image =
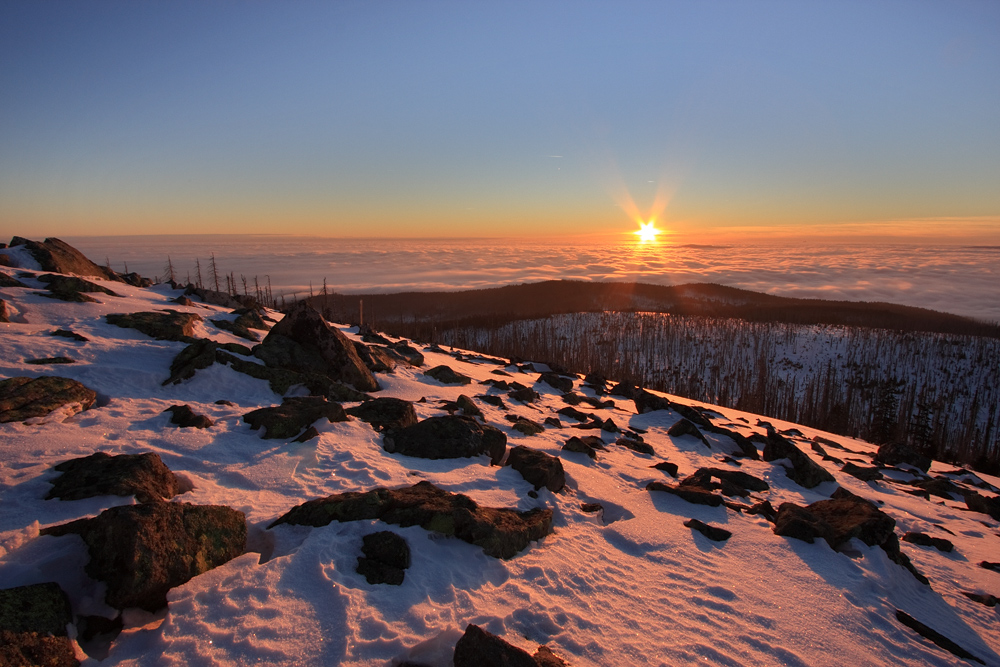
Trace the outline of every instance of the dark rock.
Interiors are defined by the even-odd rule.
[[[233,309],[252,304],[256,306],[256,300],[252,297],[244,297],[231,295],[227,292],[212,290],[188,285],[185,291],[185,295],[198,297],[202,302]]]
[[[989,594],[982,594],[963,591],[961,593],[971,600],[992,608],[996,606],[999,600],[996,596]]]
[[[984,560],[979,563],[979,567],[997,572],[1000,572],[1000,562],[989,562]]]
[[[367,325],[359,327],[359,333],[361,336],[364,343],[387,346],[389,346],[393,344],[391,340],[380,334],[370,329],[369,329]]]
[[[678,468],[677,464],[667,461],[662,461],[649,467],[666,472],[673,477],[677,478],[678,474]]]
[[[620,429],[610,417],[601,423],[601,430],[611,433],[619,433]]]
[[[186,296],[182,295],[172,300],[172,302],[181,305],[189,307],[193,307],[197,304]]]
[[[714,541],[726,541],[733,535],[730,531],[705,523],[697,519],[692,518],[684,522],[685,526],[697,531],[704,535],[708,539]]]
[[[498,396],[488,395],[484,394],[482,395],[477,395],[476,398],[477,398],[485,403],[498,407],[503,408],[505,407],[502,398]]]
[[[302,443],[306,442],[320,435],[319,431],[313,426],[309,426],[303,433],[293,440],[293,442]]]
[[[586,396],[582,396],[581,401],[597,409],[606,409],[615,408],[617,404],[612,400],[602,400],[595,398]]]
[[[458,458],[477,456],[484,454],[489,455],[493,464],[499,464],[505,454],[507,437],[503,432],[490,425],[481,424],[471,417],[466,416],[449,415],[428,418],[415,424],[395,431],[383,437],[383,448],[388,452],[429,459]]]
[[[0,665],[7,667],[76,667],[81,663],[76,659],[74,649],[68,637],[62,636],[53,636],[36,632],[24,632],[18,633],[0,629]]]
[[[529,387],[517,387],[508,392],[508,396],[512,399],[526,404],[531,403],[539,399],[540,395],[534,390]]]
[[[527,652],[482,629],[475,625],[470,624],[456,644],[453,660],[454,667],[538,667],[539,663]]]
[[[619,396],[631,400],[638,392],[635,386],[625,383],[618,383],[607,393],[614,396]]]
[[[571,406],[576,406],[582,403],[584,399],[584,397],[578,394],[570,392],[571,393],[566,393],[561,396],[562,400],[566,403]]]
[[[85,410],[91,407],[96,400],[96,392],[74,380],[55,376],[45,376],[39,378],[17,377],[0,380],[0,423],[20,421],[35,417],[42,417],[65,405],[78,404]]]
[[[949,500],[954,500],[953,494],[960,495],[964,493],[962,489],[944,476],[938,476],[932,479],[914,480],[909,484],[929,494]],[[997,508],[1000,509],[1000,504]]]
[[[440,365],[424,372],[425,375],[437,380],[443,384],[459,384],[466,385],[472,382],[471,378],[455,371],[447,365]]]
[[[563,446],[563,451],[577,452],[587,454],[591,459],[596,459],[596,450],[606,450],[606,447],[601,439],[596,436],[587,436],[581,437],[573,436]]]
[[[401,585],[404,579],[406,569],[409,568],[411,559],[410,550],[404,538],[390,531],[381,531],[364,536],[362,550],[364,557],[358,557],[357,572],[365,576],[368,583],[373,585],[378,584]]]
[[[233,343],[222,344],[208,339],[197,339],[185,348],[175,357],[170,366],[171,376],[161,384],[177,384],[194,376],[197,371],[208,367],[217,362],[224,362],[227,358],[217,353],[222,350],[248,357],[252,353],[248,347]]]
[[[390,353],[397,355],[400,360],[412,366],[418,367],[424,365],[424,356],[415,348],[404,341],[400,341],[389,346]]]
[[[542,425],[537,423],[522,416],[518,416],[513,424],[512,428],[525,435],[530,436],[543,433],[545,429]]]
[[[324,397],[310,396],[306,397],[286,397],[281,405],[258,409],[243,415],[243,420],[256,430],[262,427],[266,430],[262,438],[269,439],[290,439],[296,436],[304,429],[325,416],[330,422],[341,422],[350,420],[343,407],[337,403],[327,401]]]
[[[49,582],[0,590],[0,630],[15,633],[37,633],[44,635],[67,636],[67,624],[74,622],[69,599],[58,583]]]
[[[848,462],[841,468],[841,472],[848,474],[862,481],[874,481],[883,479],[883,476],[877,467],[867,467],[859,466],[853,463]]]
[[[667,434],[672,437],[682,437],[686,435],[691,435],[695,437],[708,447],[711,448],[711,445],[695,424],[686,418],[682,418],[670,427]]]
[[[794,468],[788,472],[788,478],[806,488],[812,488],[823,482],[836,480],[832,475],[795,446],[792,442],[778,434],[773,429],[768,431],[767,442],[763,452],[763,461],[773,461],[781,459],[788,459]]]
[[[50,333],[50,335],[66,338],[82,342],[89,342],[89,339],[82,335],[65,329],[58,329]]]
[[[274,522],[271,527],[284,523],[313,526],[325,526],[333,521],[378,520],[404,527],[418,525],[442,534],[453,536],[480,547],[491,557],[510,558],[526,548],[530,542],[551,533],[552,510],[538,508],[523,512],[502,508],[482,507],[465,495],[447,492],[424,480],[410,487],[392,490],[380,488],[365,492],[347,492],[307,502],[294,508]]]
[[[360,342],[355,341],[354,346],[360,358],[369,370],[373,372],[385,373],[389,373],[393,372],[397,364],[395,359],[383,348],[374,345],[370,346]]]
[[[38,277],[39,281],[48,285],[48,293],[43,293],[44,296],[70,302],[97,302],[94,298],[87,296],[88,293],[101,293],[116,297],[122,296],[113,291],[89,281],[73,276],[67,276],[52,274],[46,274]]]
[[[989,497],[981,495],[977,492],[970,492],[965,494],[965,500],[966,504],[971,511],[987,514],[995,520],[1000,521],[1000,496]],[[4,421],[1,416],[0,421]]]
[[[582,422],[588,421],[594,417],[594,415],[582,412],[572,407],[565,407],[558,410],[557,413],[559,414],[576,420]]]
[[[412,403],[402,399],[391,397],[380,397],[347,409],[346,412],[372,425],[375,430],[382,431],[390,431],[415,425],[419,421]]]
[[[595,513],[603,510],[603,506],[599,503],[583,503],[580,506],[582,512],[588,513]]]
[[[873,503],[840,488],[830,499],[813,503],[804,508],[798,507],[790,503],[783,503],[779,508],[774,532],[779,535],[786,535],[785,527],[789,521],[809,523],[815,531],[815,537],[824,537],[834,550],[852,538],[857,538],[870,546],[882,546],[893,534],[895,520],[883,512]]]
[[[563,659],[556,655],[545,645],[540,645],[533,656],[534,659],[539,667],[568,667],[568,664]]]
[[[25,360],[26,364],[41,365],[66,364],[75,363],[75,360],[64,356],[59,356],[55,357],[51,357],[32,359]]]
[[[163,412],[172,412],[170,423],[182,428],[186,428],[190,427],[202,429],[213,426],[212,420],[206,416],[196,413],[186,404],[170,406]]]
[[[776,520],[777,512],[769,501],[765,500],[755,504],[745,511],[749,515],[760,515],[765,517],[768,521],[773,522]]]
[[[937,549],[943,552],[953,552],[954,546],[949,540],[941,538],[935,538],[927,535],[921,532],[908,532],[902,537],[902,541],[915,544],[922,546],[929,546]]]
[[[737,431],[712,424],[703,428],[710,432],[728,437],[735,443],[741,452],[733,455],[749,458],[753,460],[759,460],[760,456],[755,446],[751,440]]]
[[[929,469],[931,464],[931,459],[917,451],[917,450],[903,443],[891,443],[880,446],[878,451],[874,458],[875,461],[886,466],[897,466],[901,464],[910,465],[926,473]]]
[[[664,397],[658,396],[643,390],[635,394],[633,399],[638,414],[659,410],[672,410],[696,425],[703,428],[712,428],[711,422],[696,408],[674,402]]]
[[[555,428],[562,428],[563,426],[559,419],[554,417],[546,417],[543,423],[547,425],[551,426]]]
[[[331,400],[341,402],[351,402],[372,400],[371,396],[327,376],[316,373],[301,373],[281,368],[270,367],[236,357],[220,349],[216,351],[216,360],[221,363],[228,364],[233,370],[268,382],[271,390],[280,395],[287,393],[291,387],[299,385],[306,387],[313,396],[325,396]]]
[[[82,276],[90,276],[110,280],[120,281],[118,275],[109,268],[100,266],[92,262],[77,250],[68,244],[56,238],[47,238],[42,242],[36,242],[20,237],[13,237],[9,247],[24,246],[41,267],[43,271],[65,274],[74,274]]]
[[[651,455],[655,455],[655,451],[651,445],[629,437],[621,437],[616,440],[616,444],[627,448],[639,453]]]
[[[763,480],[747,473],[739,471],[708,467],[700,469],[680,483],[687,486],[698,486],[713,490],[722,489],[725,495],[737,495],[746,496],[748,491],[762,492],[769,489],[769,485]],[[721,480],[719,485],[713,482],[713,478]]]
[[[538,381],[547,384],[551,387],[564,393],[571,392],[574,386],[573,379],[553,372],[544,372],[540,374]]]
[[[138,312],[130,314],[106,314],[106,321],[110,324],[124,328],[133,328],[155,339],[162,340],[170,340],[191,343],[195,342],[196,324],[204,320],[196,314],[179,312],[172,310],[166,310],[162,312]]]
[[[560,459],[538,450],[521,445],[511,449],[506,464],[520,473],[525,480],[533,485],[536,490],[545,487],[554,492],[560,492],[565,487],[565,473]]]
[[[87,545],[90,558],[85,570],[90,577],[107,584],[105,602],[114,608],[139,607],[153,612],[166,605],[166,594],[168,590],[243,553],[247,533],[244,513],[222,506],[201,506],[184,503],[160,502],[112,507],[97,516],[43,529],[40,534],[56,536],[78,533]]]
[[[463,394],[458,397],[456,402],[459,409],[461,409],[463,413],[468,416],[483,416],[483,413],[470,397]]]
[[[253,348],[253,354],[265,362],[268,367],[289,370],[304,374],[316,374],[353,385],[359,391],[376,391],[379,387],[373,375],[361,360],[351,340],[336,328],[329,325],[318,312],[306,305],[295,306],[278,324],[274,325],[261,344]]]
[[[241,323],[238,318],[234,321],[218,319],[210,320],[213,325],[220,329],[227,331],[239,337],[254,342],[260,341],[260,336]]]
[[[4,300],[0,299],[0,323],[10,323],[9,315],[6,303]]]
[[[15,287],[22,288],[27,288],[29,286],[3,272],[0,272],[0,287],[5,288]]]
[[[722,496],[711,492],[710,490],[695,486],[671,485],[655,481],[648,483],[645,488],[649,491],[661,491],[675,495],[690,503],[707,505],[712,506],[718,506],[722,504],[723,500]]]
[[[940,633],[912,617],[900,610],[896,610],[896,618],[903,624],[938,646],[963,659],[975,661],[981,664],[985,664],[982,660],[970,653],[962,647]]]
[[[165,465],[157,454],[152,452],[135,455],[110,455],[99,451],[86,457],[73,459],[57,464],[53,469],[63,474],[52,481],[52,487],[45,499],[77,500],[85,498],[108,495],[123,496],[135,496],[139,502],[144,503],[172,498],[180,492],[180,484],[173,472]]]

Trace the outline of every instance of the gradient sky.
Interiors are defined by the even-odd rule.
[[[335,236],[457,236],[621,234],[652,214],[680,240],[725,236],[761,239],[805,233],[842,240],[888,238],[1000,244],[1000,3],[994,1],[668,2],[141,2],[3,1],[0,10],[0,233],[35,237],[161,233],[272,233]]]

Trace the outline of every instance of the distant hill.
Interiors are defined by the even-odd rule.
[[[927,309],[882,302],[860,302],[782,297],[711,283],[699,283],[670,286],[636,283],[554,280],[528,284],[519,284],[496,288],[450,292],[407,292],[386,294],[318,295],[308,300],[338,321],[358,321],[363,304],[364,320],[391,331],[405,324],[409,334],[417,336],[425,324],[437,328],[472,324],[480,326],[499,325],[513,320],[539,318],[561,313],[608,311],[642,311],[670,313],[679,315],[738,318],[750,321],[845,325],[912,331],[1000,337],[1000,325]]]

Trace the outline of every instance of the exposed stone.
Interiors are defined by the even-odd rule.
[[[862,481],[875,481],[883,479],[883,476],[877,467],[869,467],[859,466],[848,461],[841,469],[841,472],[848,474]]]
[[[390,431],[405,428],[414,425],[419,421],[412,403],[402,399],[391,397],[379,397],[347,409],[346,412],[372,425],[373,428],[379,431]]]
[[[601,425],[601,430],[611,433],[619,433],[620,429],[609,416]]]
[[[74,380],[55,376],[45,376],[39,378],[17,377],[0,380],[0,423],[20,421],[35,417],[43,417],[65,405],[77,404],[84,410],[90,408],[96,400],[96,392]]]
[[[0,590],[0,630],[15,633],[35,633],[65,637],[67,633],[67,624],[74,622],[69,599],[58,583],[48,582]]]
[[[879,463],[886,466],[897,466],[901,464],[910,465],[926,473],[929,469],[931,464],[931,459],[917,451],[917,450],[903,443],[891,443],[880,446],[874,460]]]
[[[649,467],[656,469],[666,472],[671,476],[676,478],[678,475],[678,468],[677,464],[667,461],[662,461]]]
[[[603,506],[599,503],[582,503],[580,506],[581,511],[588,513],[594,513],[599,512],[603,510]]]
[[[322,396],[308,396],[306,397],[286,397],[280,406],[260,408],[243,415],[243,420],[252,426],[255,430],[263,427],[265,431],[263,439],[290,439],[296,436],[304,429],[323,417],[332,422],[341,422],[350,420],[341,404],[328,401]]]
[[[463,635],[456,644],[453,660],[454,667],[538,667],[539,663],[527,652],[482,629],[475,625],[470,624]]]
[[[212,420],[206,416],[194,412],[189,405],[183,404],[169,407],[163,412],[172,412],[170,423],[182,428],[196,428],[203,429],[213,426]]]
[[[584,397],[580,395],[575,393],[570,392],[562,395],[561,398],[564,402],[571,406],[576,406],[583,402]]]
[[[616,444],[627,448],[639,453],[651,455],[655,455],[655,452],[652,446],[648,444],[635,439],[631,437],[621,437],[616,440]]]
[[[541,396],[534,390],[529,387],[518,386],[508,392],[508,396],[512,399],[526,404],[536,402]]]
[[[185,290],[185,295],[192,296],[196,296],[203,302],[228,308],[234,309],[244,307],[252,308],[258,306],[255,297],[240,295],[233,295],[223,291],[210,290],[205,288],[196,287],[192,285],[188,285]]]
[[[73,359],[63,356],[58,356],[56,357],[50,357],[31,359],[25,360],[25,363],[35,365],[47,365],[68,364],[77,363]]]
[[[475,397],[483,402],[500,408],[504,408],[505,406],[502,398],[498,396],[482,394]]]
[[[384,348],[373,345],[365,345],[364,343],[355,341],[354,346],[360,358],[363,362],[372,372],[387,373],[393,372],[397,364],[395,359]]]
[[[378,584],[401,585],[405,576],[405,571],[410,565],[411,559],[410,550],[404,538],[390,531],[382,531],[364,535],[362,550],[364,556],[358,558],[356,571],[364,576],[369,584]]]
[[[15,278],[3,272],[0,272],[0,287],[5,288],[15,287],[22,288],[28,288],[28,286]],[[4,255],[0,255],[1,258]]]
[[[383,448],[388,452],[429,459],[458,458],[477,456],[484,454],[489,455],[493,464],[499,464],[506,451],[506,434],[490,425],[481,424],[471,417],[455,415],[428,418],[408,427],[399,429],[383,437]]]
[[[20,237],[13,237],[9,247],[24,246],[41,267],[43,271],[57,273],[96,277],[111,280],[120,280],[117,274],[109,268],[98,266],[73,247],[57,238],[47,238],[42,242],[36,242]]]
[[[749,491],[763,492],[769,489],[767,482],[748,473],[725,469],[707,468],[701,468],[681,482],[682,485],[700,487],[712,491],[721,489],[724,495],[731,495],[747,496]],[[714,482],[712,478],[719,479],[718,483]]]
[[[113,291],[91,282],[78,277],[53,274],[46,274],[37,277],[39,281],[48,285],[48,293],[43,293],[44,296],[70,302],[98,302],[93,298],[86,295],[89,293],[101,293],[117,297],[121,296]]]
[[[788,472],[788,478],[806,488],[812,488],[823,482],[836,480],[833,475],[816,463],[787,439],[776,433],[773,429],[769,429],[763,455],[763,461],[773,461],[781,459],[788,459],[794,468]]]
[[[1000,521],[1000,496],[987,497],[982,495],[977,492],[970,492],[965,494],[965,501],[968,507],[972,511],[987,514],[995,520]],[[4,421],[1,417],[0,421]]]
[[[371,396],[332,378],[316,373],[302,373],[282,368],[270,367],[239,358],[219,349],[216,353],[216,361],[229,365],[234,370],[258,379],[267,381],[271,390],[280,395],[284,395],[294,386],[300,385],[306,387],[312,396],[324,396],[331,400],[341,402],[351,402],[372,400]]]
[[[954,546],[949,540],[941,538],[935,538],[927,535],[921,532],[908,532],[902,537],[902,541],[915,544],[922,546],[929,546],[943,552],[953,552]]]
[[[543,424],[550,426],[554,428],[558,428],[562,429],[563,425],[559,419],[554,417],[549,416],[544,419]]]
[[[565,473],[560,459],[539,450],[523,446],[512,447],[508,456],[506,464],[519,472],[525,480],[532,484],[536,490],[545,487],[554,492],[560,492],[565,486]]]
[[[790,503],[783,503],[779,508],[774,532],[779,535],[786,535],[786,527],[790,522],[794,522],[796,532],[802,532],[798,523],[803,522],[809,523],[815,533],[813,537],[822,537],[835,549],[852,538],[858,538],[870,546],[883,545],[893,533],[895,520],[883,512],[873,503],[840,488],[830,499],[816,502],[802,508]],[[805,513],[797,511],[805,509]]]
[[[625,383],[618,383],[607,393],[614,396],[618,396],[632,400],[639,392],[635,386]]]
[[[310,426],[300,435],[293,440],[293,442],[302,443],[306,442],[320,435],[319,431],[314,426]]]
[[[462,410],[463,414],[470,416],[483,416],[482,412],[472,399],[466,395],[462,394],[458,398],[456,402],[458,408]]]
[[[705,523],[697,519],[692,518],[684,522],[685,526],[697,531],[704,535],[708,539],[714,541],[726,541],[733,535],[730,531]]]
[[[682,437],[686,435],[690,435],[695,437],[708,447],[711,448],[711,445],[695,424],[686,418],[682,418],[670,427],[667,434],[672,437]]]
[[[1000,602],[996,596],[989,594],[985,594],[962,591],[962,594],[971,600],[992,608],[997,606],[997,603]]]
[[[559,414],[571,418],[581,422],[585,422],[593,418],[594,415],[582,412],[572,407],[563,407],[556,412]]]
[[[638,414],[659,410],[672,410],[699,427],[708,428],[712,425],[705,416],[694,407],[676,403],[664,397],[655,395],[645,390],[641,390],[634,394],[633,400]]]
[[[397,356],[399,360],[412,366],[419,367],[424,364],[424,357],[422,353],[405,341],[400,341],[389,346],[389,353]]]
[[[106,314],[106,321],[110,324],[124,328],[133,328],[155,339],[162,340],[170,340],[191,343],[195,342],[196,324],[204,320],[198,315],[191,313],[183,313],[169,309],[162,312],[138,312],[130,314]]]
[[[260,340],[260,336],[252,331],[240,321],[240,317],[233,321],[218,319],[211,320],[211,323],[220,329],[227,331],[239,337],[249,341],[256,342]]]
[[[527,436],[535,435],[544,432],[544,426],[522,416],[517,416],[514,421],[512,428]]]
[[[741,452],[733,455],[749,458],[753,460],[759,460],[760,456],[755,446],[751,440],[737,431],[709,423],[709,426],[703,428],[710,432],[728,437],[735,443]]]
[[[709,489],[688,485],[671,485],[656,481],[652,481],[647,484],[645,488],[649,491],[661,491],[675,495],[690,503],[707,505],[712,506],[718,506],[723,503],[723,499],[720,495],[713,493]]]
[[[985,664],[983,661],[950,639],[933,629],[902,611],[897,609],[896,612],[896,618],[903,624],[940,647],[965,660],[971,660],[981,664]]]
[[[107,584],[106,603],[118,609],[133,607],[154,611],[166,605],[166,594],[168,590],[243,553],[247,533],[244,513],[222,506],[202,506],[183,503],[160,502],[112,507],[97,516],[43,529],[40,534],[56,536],[78,533],[89,548],[90,559],[85,569],[88,575]]]
[[[572,436],[563,446],[563,451],[583,453],[593,459],[597,458],[596,450],[603,450],[607,449],[600,437],[594,436],[583,436],[585,437]]]
[[[769,521],[773,523],[776,519],[777,515],[777,511],[773,507],[769,500],[765,500],[755,504],[745,511],[747,515],[760,515],[765,517]]]
[[[284,523],[313,526],[325,526],[333,521],[378,520],[404,527],[417,525],[442,534],[454,536],[482,548],[488,555],[499,558],[511,558],[528,546],[531,541],[539,539],[551,532],[552,510],[539,508],[523,512],[502,508],[482,507],[465,495],[447,492],[424,480],[412,486],[394,490],[379,488],[365,492],[348,492],[310,501],[294,508],[274,522],[271,527]]]
[[[217,351],[222,350],[248,357],[251,353],[250,348],[234,343],[220,343],[207,339],[198,339],[186,347],[175,357],[170,366],[171,376],[161,384],[177,384],[194,376],[197,371],[208,367],[217,362],[224,362],[226,358],[219,355]]]
[[[535,661],[539,667],[568,667],[568,664],[563,659],[556,655],[545,645],[540,645],[533,656]]]
[[[988,569],[993,571],[1000,572],[1000,562],[990,562],[984,560],[978,564],[980,568]]]
[[[263,360],[268,367],[285,369],[304,374],[318,374],[353,385],[359,391],[376,391],[379,387],[373,375],[361,360],[352,342],[342,332],[328,324],[317,311],[304,304],[295,307],[278,323],[274,325],[261,344],[253,348],[254,355]]]
[[[573,379],[553,372],[542,372],[539,377],[538,382],[544,383],[555,389],[564,393],[571,392],[574,386]]]
[[[932,495],[943,498],[947,500],[955,500],[952,494],[961,495],[966,492],[950,480],[942,476],[938,476],[931,479],[913,480],[910,485],[925,492],[928,496]],[[998,504],[998,510],[1000,510],[1000,504]]]
[[[424,372],[424,375],[428,376],[444,384],[458,384],[467,385],[473,381],[470,377],[455,371],[447,365],[439,365]]]
[[[62,474],[52,481],[52,487],[45,499],[77,500],[85,498],[108,495],[123,496],[135,496],[138,501],[143,503],[172,498],[180,492],[180,484],[173,472],[163,463],[158,454],[151,452],[134,455],[123,454],[113,456],[103,452],[97,452],[88,456],[65,461],[52,468]]]
[[[76,667],[80,664],[76,657],[72,644],[67,636],[53,636],[36,632],[12,632],[0,629],[0,665],[7,667]]]

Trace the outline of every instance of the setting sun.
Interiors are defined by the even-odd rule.
[[[644,223],[640,222],[640,229],[634,233],[638,235],[641,243],[654,242],[657,235],[661,232],[654,225],[654,221]]]

